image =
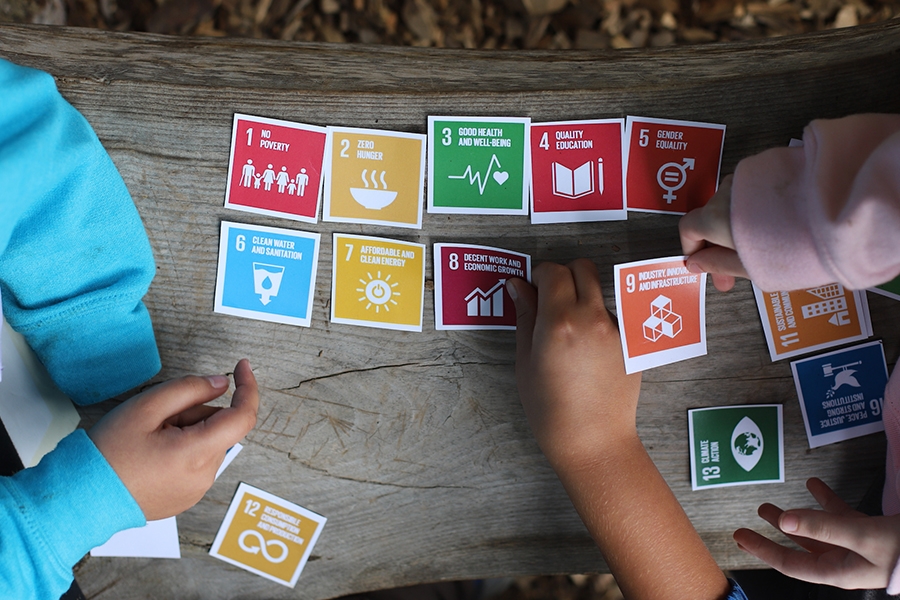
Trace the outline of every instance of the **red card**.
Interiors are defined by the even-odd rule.
[[[626,136],[629,142],[626,184],[628,210],[682,214],[706,204],[717,189],[725,131],[725,125],[636,117],[627,117]]]
[[[622,144],[624,125],[624,119],[609,119],[531,124],[532,223],[543,223],[622,220],[627,218],[625,209]]]
[[[326,137],[325,128],[291,122],[239,114],[235,114],[234,119],[225,206],[234,209],[316,223],[321,192],[322,170]]]
[[[531,256],[501,249],[476,245],[454,244],[434,244],[435,281],[435,328],[439,330],[456,329],[516,329],[516,313],[515,306],[505,289],[505,282],[512,277],[519,277],[530,281]]]

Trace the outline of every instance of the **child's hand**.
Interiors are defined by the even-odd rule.
[[[721,291],[729,291],[734,285],[735,277],[748,277],[736,251],[731,229],[730,211],[732,175],[728,175],[723,180],[718,190],[705,206],[694,210],[682,217],[679,223],[679,227],[683,252],[690,257],[686,263],[691,272],[707,272],[711,274],[715,287]]]
[[[844,502],[821,480],[814,478],[807,481],[807,487],[824,511],[807,509],[784,511],[770,504],[760,505],[759,515],[807,551],[786,548],[750,530],[738,529],[733,537],[741,549],[755,556],[789,577],[849,589],[881,589],[887,586],[900,554],[900,516],[886,517],[871,517],[854,510]]]
[[[545,262],[534,269],[533,278],[536,289],[521,279],[513,279],[506,283],[517,309],[517,351],[516,370],[519,393],[527,417],[542,450],[555,468],[567,468],[585,458],[598,456],[598,450],[627,436],[637,439],[635,420],[641,375],[626,376],[618,329],[605,306],[595,265],[585,259],[580,259],[566,266]]]
[[[229,408],[210,407],[203,404],[222,395],[228,389],[229,379],[224,376],[203,377],[187,376],[158,385],[130,399],[110,412],[89,431],[89,435],[140,506],[147,520],[155,520],[179,514],[197,503],[211,486],[227,450],[245,436],[255,425],[259,401],[256,381],[248,362],[245,358],[237,364],[234,374],[236,388]]]

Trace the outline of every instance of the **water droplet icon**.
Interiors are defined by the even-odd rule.
[[[267,275],[260,284],[260,286],[264,289],[268,290],[272,288],[273,284],[271,278]]]

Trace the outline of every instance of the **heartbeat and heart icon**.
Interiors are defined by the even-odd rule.
[[[492,173],[493,179],[500,185],[506,182],[509,177],[508,172],[498,172],[496,171]]]

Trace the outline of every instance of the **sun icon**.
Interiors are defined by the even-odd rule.
[[[371,273],[367,273],[368,281],[361,279],[358,281],[364,286],[355,290],[363,294],[359,299],[360,302],[367,302],[366,309],[374,307],[377,314],[382,307],[389,313],[390,308],[388,304],[399,305],[393,298],[400,295],[396,290],[392,289],[397,287],[398,283],[390,283],[391,275],[388,275],[382,279],[382,274],[378,270],[377,275],[374,279]]]

